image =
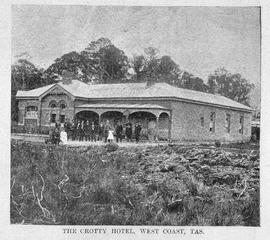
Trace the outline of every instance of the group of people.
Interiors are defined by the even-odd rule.
[[[104,121],[100,123],[92,121],[86,120],[73,120],[71,123],[67,120],[62,126],[56,123],[55,127],[54,127],[50,133],[50,138],[52,143],[57,144],[61,142],[65,143],[65,141],[69,140],[76,141],[74,140],[81,141],[88,141],[97,142],[95,141],[113,142],[115,138],[117,143],[122,141],[124,139],[131,143],[134,135],[137,143],[139,142],[142,128],[140,124],[136,123],[134,127],[134,134],[133,131],[132,123],[128,121],[125,125],[120,121],[117,122],[116,126],[112,125],[109,120]]]

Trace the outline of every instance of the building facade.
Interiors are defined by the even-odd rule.
[[[140,122],[143,127],[143,134],[151,131],[160,139],[167,139],[185,141],[246,141],[250,140],[251,132],[251,125],[252,109],[244,105],[222,96],[204,93],[185,89],[177,88],[165,83],[148,84],[144,83],[108,84],[87,84],[77,80],[73,80],[70,82],[61,82],[43,87],[27,91],[18,91],[17,96],[19,103],[19,119],[18,124],[27,129],[31,128],[48,129],[57,122],[63,123],[68,120],[70,121],[74,119],[87,120],[95,122],[101,122],[107,120],[114,124],[118,121],[126,122],[129,121],[133,123]]]

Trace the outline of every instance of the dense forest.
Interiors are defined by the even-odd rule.
[[[157,82],[166,82],[177,87],[216,94],[222,95],[249,106],[249,97],[250,93],[254,87],[248,80],[244,78],[238,73],[231,73],[222,67],[217,68],[213,73],[208,76],[207,82],[182,69],[170,56],[165,55],[161,56],[158,49],[151,47],[144,49],[144,54],[138,55],[134,55],[129,59],[124,51],[118,48],[108,39],[102,37],[96,41],[90,42],[86,48],[80,52],[73,51],[65,54],[57,59],[46,69],[40,69],[28,60],[21,57],[12,65],[11,72],[11,120],[17,121],[18,106],[15,97],[18,90],[28,90],[54,83],[68,77],[75,78],[84,82],[97,83],[142,82],[148,81]]]

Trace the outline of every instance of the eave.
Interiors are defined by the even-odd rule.
[[[168,100],[181,102],[197,104],[205,106],[215,107],[222,108],[239,111],[252,113],[255,110],[253,109],[249,109],[251,110],[246,109],[228,106],[224,105],[209,103],[204,102],[200,101],[191,100],[182,98],[174,97],[126,97],[108,98],[91,98],[79,97],[75,97],[76,99],[81,100],[97,100],[95,101],[102,100],[144,100]]]

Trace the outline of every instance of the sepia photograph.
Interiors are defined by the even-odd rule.
[[[11,74],[10,157],[10,225],[79,225],[136,226],[229,226],[260,227],[260,127],[261,105],[261,8],[256,6],[239,7],[232,6],[155,6],[33,5],[13,4],[11,8]]]

